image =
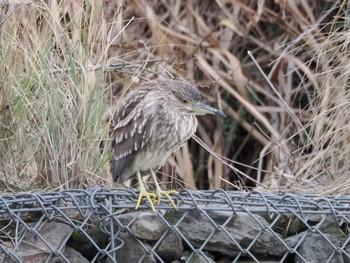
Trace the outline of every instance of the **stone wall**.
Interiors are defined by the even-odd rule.
[[[0,262],[145,262],[290,262],[350,262],[349,237],[349,206],[338,200],[324,198],[317,201],[308,197],[300,196],[286,199],[280,196],[252,195],[237,193],[233,194],[245,198],[239,199],[230,197],[230,203],[227,199],[215,198],[205,202],[202,195],[198,199],[188,198],[180,195],[178,212],[165,203],[158,207],[157,212],[150,212],[144,204],[138,212],[131,207],[134,201],[122,202],[118,193],[110,192],[103,192],[103,196],[87,193],[76,195],[55,195],[56,198],[32,196],[24,198],[23,202],[8,201],[0,198],[0,222],[1,226],[0,247]]]

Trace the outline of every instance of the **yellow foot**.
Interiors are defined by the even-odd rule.
[[[177,209],[177,207],[174,202],[170,196],[170,194],[179,194],[178,192],[174,190],[166,191],[165,191],[158,189],[156,192],[157,202],[158,200],[157,204],[159,205],[160,204],[160,200],[162,195],[166,197],[174,208],[175,209]]]
[[[142,199],[145,197],[148,201],[151,207],[152,211],[156,212],[155,211],[155,209],[154,205],[156,202],[156,198],[157,198],[156,194],[145,191],[147,190],[141,189],[140,193],[139,194],[138,202],[137,202],[135,210],[137,210],[138,209],[140,204],[141,204]]]

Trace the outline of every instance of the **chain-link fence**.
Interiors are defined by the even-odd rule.
[[[350,225],[350,196],[328,197],[313,195],[276,194],[253,192],[247,193],[222,191],[183,191],[175,197],[178,207],[177,212],[165,199],[156,207],[158,212],[151,212],[146,201],[137,212],[134,208],[137,200],[137,191],[117,189],[92,189],[36,194],[26,194],[0,197],[0,262],[7,262],[185,262],[350,262],[350,238],[348,229]]]

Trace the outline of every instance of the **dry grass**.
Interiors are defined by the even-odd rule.
[[[42,1],[21,0],[6,3],[2,5],[0,45],[1,52],[0,125],[0,189],[7,191],[85,187],[100,185],[112,186],[108,165],[112,154],[108,134],[108,119],[124,93],[142,81],[160,76],[188,79],[200,86],[204,99],[222,109],[229,115],[224,121],[213,117],[201,117],[196,140],[191,141],[171,158],[169,165],[162,169],[162,182],[168,186],[208,189],[226,188],[245,189],[258,186],[259,190],[270,190],[333,193],[349,193],[349,141],[350,97],[348,90],[349,55],[348,48],[350,30],[347,18],[348,2],[337,3],[322,1],[322,5],[314,1],[182,1],[144,1],[140,0],[120,1],[49,1],[50,6]]]

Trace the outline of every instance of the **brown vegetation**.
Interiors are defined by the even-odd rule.
[[[0,27],[1,73],[0,104],[0,190],[15,191],[42,189],[62,189],[100,185],[113,186],[109,173],[109,161],[112,155],[108,133],[108,118],[124,94],[140,82],[158,77],[174,77],[190,80],[198,85],[205,100],[225,111],[229,117],[223,120],[212,117],[201,117],[197,137],[175,154],[161,173],[161,180],[168,187],[245,189],[258,186],[258,190],[315,192],[324,193],[350,193],[350,148],[346,146],[350,139],[349,53],[348,48],[350,30],[348,18],[349,2],[307,1],[243,1],[239,0],[195,1],[145,1],[139,0],[121,1],[51,1],[17,0],[2,4]]]

